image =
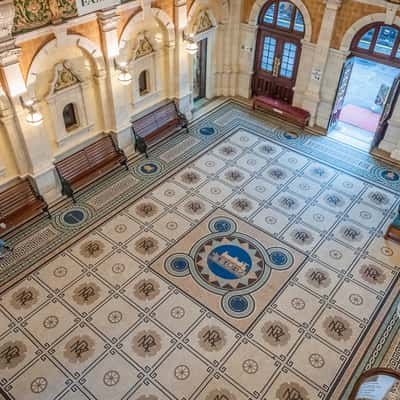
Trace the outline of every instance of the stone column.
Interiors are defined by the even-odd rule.
[[[119,54],[118,34],[117,29],[120,18],[116,12],[116,8],[112,8],[97,13],[97,16],[102,37],[103,50],[105,61],[106,74],[97,78],[97,82],[102,99],[102,104],[104,119],[104,129],[115,133],[119,144],[123,149],[129,153],[133,151],[133,140],[130,133],[130,100],[129,102],[131,85],[123,86],[118,80],[118,76],[121,72],[115,68],[115,61]]]
[[[174,0],[175,16],[175,32],[176,36],[175,45],[175,96],[179,105],[180,111],[184,113],[188,119],[192,118],[191,106],[192,107],[191,101],[192,95],[191,89],[190,74],[189,73],[192,61],[191,58],[192,56],[187,53],[185,49],[185,45],[183,37],[183,33],[187,25],[187,0]]]
[[[14,116],[13,120],[9,118],[3,121],[11,138],[12,145],[15,145],[15,153],[22,152],[17,158],[18,167],[20,174],[29,174],[35,178],[39,191],[49,200],[53,199],[57,196],[56,185],[56,177],[54,173],[52,150],[47,132],[43,129],[43,125],[37,126],[32,126],[26,122],[27,111],[23,106],[21,100],[21,96],[27,96],[27,92],[24,79],[20,67],[19,60],[21,53],[21,49],[12,46],[10,42],[8,48],[4,49],[4,45],[0,57],[0,69],[7,94],[8,95]]]
[[[307,89],[304,94],[303,107],[311,113],[310,125],[313,126],[315,122],[321,97],[321,86],[326,69],[329,51],[337,12],[341,5],[342,0],[325,0],[326,4],[318,40],[313,59],[311,75]]]

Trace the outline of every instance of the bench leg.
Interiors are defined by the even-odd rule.
[[[50,214],[48,206],[47,205],[44,209],[43,207],[43,211],[47,213],[48,218],[51,219],[51,214]]]
[[[123,161],[122,165],[124,165],[126,170],[129,171],[129,168],[127,160]]]

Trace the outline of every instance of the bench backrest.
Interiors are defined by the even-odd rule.
[[[169,102],[146,115],[133,122],[132,126],[136,135],[145,138],[157,130],[160,130],[170,124],[170,123],[179,119],[176,108],[174,102]]]
[[[56,166],[60,174],[68,181],[72,180],[83,175],[97,166],[115,157],[117,151],[110,136],[106,136],[101,139],[91,144],[85,148],[71,155],[56,163]]]
[[[37,195],[34,191],[28,179],[25,179],[20,181],[16,184],[2,192],[0,192],[0,220],[2,217],[6,217],[14,213],[23,208],[27,205],[36,201],[37,201]]]

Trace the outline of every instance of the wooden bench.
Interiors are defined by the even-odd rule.
[[[45,201],[37,192],[34,188],[29,178],[20,179],[19,182],[1,192],[0,193],[0,222],[7,224],[5,229],[0,228],[0,235],[19,226],[33,218],[45,212],[51,217],[49,212],[47,203]]]
[[[394,221],[389,225],[385,234],[384,237],[387,240],[391,240],[397,243],[400,243],[400,207],[399,207],[397,216],[396,217]]]
[[[265,96],[256,96],[253,101],[253,109],[255,110],[258,108],[271,112],[295,124],[300,126],[304,129],[308,125],[310,118],[310,114],[309,112],[298,107],[293,106],[286,103],[280,100]]]
[[[147,158],[147,146],[154,140],[179,128],[185,128],[188,133],[188,122],[185,116],[179,112],[174,101],[171,101],[166,104],[161,106],[156,109],[132,122],[132,129],[135,140],[135,149],[142,153],[145,153]]]
[[[105,175],[119,166],[124,165],[128,171],[127,159],[123,151],[116,146],[111,136],[106,136],[101,139],[93,143],[81,150],[55,163],[56,169],[60,178],[62,186],[62,194],[72,198],[74,204],[76,200],[74,196],[75,192],[85,187],[99,178]]]

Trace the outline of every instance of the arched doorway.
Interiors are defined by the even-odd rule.
[[[303,15],[297,7],[289,1],[279,0],[273,0],[267,2],[262,9],[259,17],[258,28],[256,53],[252,89],[253,87],[253,95],[264,95],[279,99],[290,104],[293,102],[294,89],[301,52],[301,39],[303,39],[305,32],[305,27]]]
[[[394,25],[387,25],[383,23],[373,23],[364,27],[354,36],[350,48],[351,53],[343,67],[329,123],[328,130],[330,135],[365,149],[377,146],[383,138],[397,100],[400,84],[400,28]]]

